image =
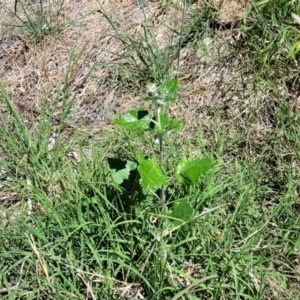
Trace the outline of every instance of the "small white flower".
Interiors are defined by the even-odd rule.
[[[148,83],[147,86],[147,90],[148,94],[156,96],[158,94],[157,87],[155,83]]]

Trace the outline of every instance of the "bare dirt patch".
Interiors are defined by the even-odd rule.
[[[242,20],[244,16],[245,9],[249,8],[250,7],[250,3],[249,1],[227,0],[213,0],[213,5],[218,12],[218,22],[222,24],[232,24]]]

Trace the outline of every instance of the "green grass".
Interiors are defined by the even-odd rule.
[[[212,117],[203,120],[195,136],[188,139],[179,136],[168,137],[166,141],[166,165],[169,176],[166,204],[161,203],[152,195],[143,196],[130,181],[125,192],[113,183],[109,169],[108,158],[134,159],[141,146],[151,152],[151,141],[141,137],[134,137],[121,131],[108,132],[95,142],[86,134],[75,130],[67,137],[66,121],[69,112],[68,108],[59,126],[51,123],[54,106],[45,107],[39,122],[29,125],[24,121],[3,88],[0,99],[7,105],[9,113],[0,113],[0,145],[1,149],[0,186],[5,196],[16,194],[19,205],[15,207],[9,204],[0,211],[6,211],[6,217],[0,220],[0,299],[136,299],[139,294],[148,299],[298,299],[300,242],[299,197],[300,172],[299,141],[300,126],[297,107],[292,105],[293,97],[288,93],[297,93],[297,57],[288,57],[289,48],[297,41],[292,25],[284,23],[292,8],[290,2],[281,0],[254,6],[245,21],[237,25],[232,34],[241,33],[245,44],[227,45],[234,55],[250,58],[241,60],[240,72],[254,74],[253,89],[247,86],[238,103],[229,98],[241,115],[233,121],[227,117],[223,105],[216,106]],[[218,163],[215,169],[204,176],[196,187],[185,190],[172,179],[171,172],[182,156],[196,157],[213,156]],[[197,213],[193,219],[174,228],[169,221],[173,201],[187,198]],[[128,70],[124,64],[123,69],[140,79],[146,65],[140,67],[141,73],[133,73],[141,64],[131,64]],[[159,82],[167,71],[158,74],[160,59],[156,70],[150,69],[148,75]],[[49,138],[55,133],[59,134],[53,150],[48,150]],[[203,36],[199,34],[188,44],[194,49]],[[253,101],[251,107],[245,101],[250,94]],[[28,199],[34,205],[28,215]],[[258,126],[261,122],[267,129],[260,132]],[[295,0],[293,11],[299,10],[299,3]],[[207,14],[207,23],[214,16]]]
[[[19,28],[21,32],[24,32],[24,34],[28,34],[33,37],[36,42],[40,42],[44,36],[49,35],[54,35],[60,32],[66,24],[63,24],[60,20],[60,15],[64,4],[64,0],[56,0],[38,1],[33,1],[15,0],[14,7],[15,8],[11,9],[2,3],[2,5],[11,17],[11,24],[7,24],[7,25]]]
[[[173,78],[174,69],[178,68],[178,61],[183,40],[183,21],[185,17],[186,8],[185,4],[181,12],[181,20],[176,29],[165,23],[164,40],[159,40],[155,35],[153,29],[154,25],[147,18],[146,6],[143,0],[138,0],[137,4],[140,9],[140,13],[142,16],[142,30],[138,31],[133,35],[129,35],[126,31],[116,25],[117,21],[107,12],[101,2],[97,0],[100,14],[107,20],[113,30],[113,35],[117,42],[124,49],[123,53],[113,52],[116,56],[114,64],[117,68],[120,78],[124,79],[124,84],[141,87],[147,81],[155,82],[159,85]],[[108,51],[104,48],[100,48],[104,51]],[[103,64],[107,64],[107,62],[100,62]]]
[[[80,20],[84,19],[88,16],[95,13],[95,10],[89,11],[87,14],[83,15],[76,19],[72,20],[64,20],[63,15],[63,11],[65,4],[65,0],[37,0],[31,1],[19,0],[15,0],[13,9],[12,9],[3,3],[0,6],[7,13],[10,18],[9,22],[5,24],[5,27],[17,28],[22,35],[32,37],[36,43],[40,43],[45,37],[50,35],[53,36],[57,35],[65,29],[75,26]]]

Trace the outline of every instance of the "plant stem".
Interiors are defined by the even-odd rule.
[[[16,16],[17,12],[17,8],[18,0],[15,0],[14,7],[14,13]]]
[[[159,163],[161,167],[162,169],[163,167],[164,160],[163,153],[163,141],[162,139],[163,135],[161,134],[158,135],[159,147]],[[161,120],[161,115],[160,117],[161,111],[161,106],[158,104],[156,104],[157,119],[159,131],[160,132],[162,131]],[[160,197],[161,201],[165,202],[165,187],[163,184],[161,188],[161,193]]]
[[[159,158],[160,166],[163,167],[163,151],[162,136],[159,136],[159,156],[160,156]],[[163,184],[161,188],[161,193],[160,197],[161,201],[165,202],[165,187]]]

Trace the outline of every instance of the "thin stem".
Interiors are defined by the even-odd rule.
[[[161,122],[161,118],[160,113],[161,115],[161,106],[158,104],[156,104],[157,120],[159,131],[158,137],[159,145],[159,162],[162,169],[163,167],[164,162],[163,151],[163,144],[162,137],[164,137],[160,133],[162,130]],[[165,187],[166,186],[162,185],[160,198],[164,203],[165,199]]]
[[[162,135],[160,135],[159,138],[159,156],[160,166],[163,167],[163,150]],[[162,185],[160,198],[164,203],[165,199],[165,187],[166,186]]]
[[[181,22],[180,37],[179,42],[179,46],[178,51],[179,51],[178,55],[177,64],[177,72],[179,72],[179,67],[181,52],[181,50],[183,42],[183,37],[184,23],[185,15],[187,7],[187,5],[186,0],[183,0],[182,2],[183,8]]]
[[[15,0],[14,7],[14,12],[16,16],[17,13],[17,8],[18,0]]]

